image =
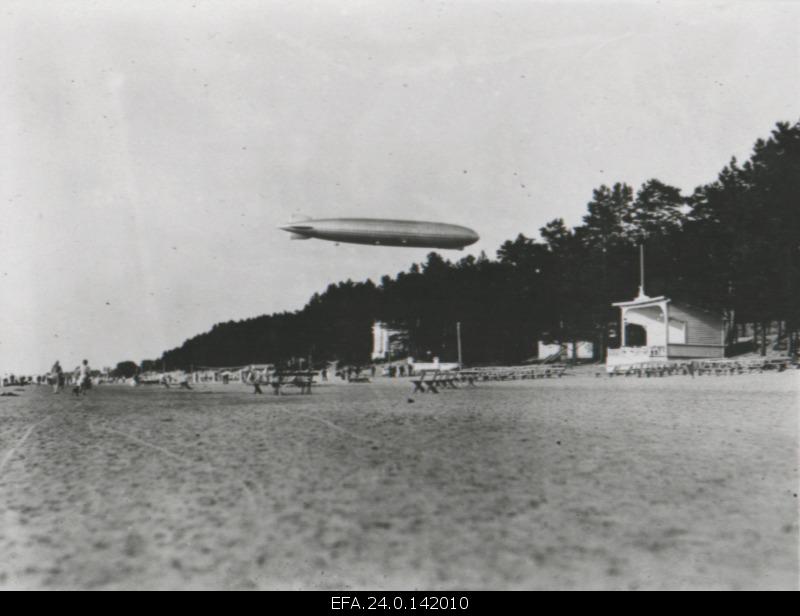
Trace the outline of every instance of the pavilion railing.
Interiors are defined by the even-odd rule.
[[[608,349],[608,354],[610,357],[630,359],[639,358],[667,358],[667,347],[662,345],[656,346],[621,347],[616,349]]]

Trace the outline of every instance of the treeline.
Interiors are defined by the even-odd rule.
[[[370,361],[372,322],[379,320],[407,331],[411,356],[423,358],[433,354],[446,361],[457,358],[456,323],[461,322],[463,358],[467,364],[514,363],[533,357],[537,340],[592,340],[598,358],[602,358],[619,315],[610,303],[633,298],[639,283],[639,244],[644,245],[646,254],[646,291],[725,313],[730,321],[764,334],[771,323],[778,323],[793,353],[798,343],[800,270],[800,124],[778,123],[768,139],[758,139],[749,160],[742,165],[733,158],[714,181],[687,194],[654,178],[636,189],[622,182],[594,189],[581,224],[571,229],[559,218],[540,228],[541,241],[521,235],[502,244],[494,258],[468,256],[452,263],[431,252],[426,261],[392,277],[384,276],[379,283],[346,281],[328,287],[322,294],[315,294],[302,310],[218,324],[209,332],[194,337],[142,366],[178,368],[284,362],[293,358],[312,358],[315,363],[334,359],[359,365]]]

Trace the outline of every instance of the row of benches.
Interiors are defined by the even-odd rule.
[[[775,358],[769,359],[763,358],[732,360],[709,360],[696,362],[696,368],[700,374],[714,374],[718,375],[727,374],[741,374],[754,372],[775,371],[781,372],[790,367],[799,367],[789,357],[784,358]]]
[[[606,373],[610,376],[634,376],[641,377],[681,375],[699,376],[704,375],[730,375],[763,372],[767,370],[783,371],[793,365],[797,367],[790,358],[766,359],[758,359],[736,360],[704,360],[653,362],[616,366]]]
[[[438,393],[440,388],[457,389],[461,383],[473,386],[479,381],[491,381],[544,378],[560,378],[566,369],[565,365],[551,365],[547,366],[489,367],[448,371],[436,370],[423,370],[411,380],[414,387],[413,392],[422,392]]]
[[[428,393],[438,393],[440,388],[457,389],[459,383],[465,383],[474,386],[475,381],[475,377],[470,371],[452,371],[430,370],[423,370],[411,380],[414,387],[413,392]]]
[[[561,377],[565,369],[563,365],[546,366],[504,367],[500,368],[490,367],[453,371],[431,370],[422,370],[412,381],[415,392],[425,392],[438,393],[439,389],[456,389],[460,384],[475,385],[476,381],[503,380]],[[263,393],[261,385],[272,387],[275,395],[280,395],[285,387],[297,387],[301,394],[310,394],[316,373],[309,371],[286,371],[271,373],[266,380],[251,381],[255,393]],[[365,377],[363,382],[370,382]]]
[[[488,381],[532,379],[543,378],[560,378],[566,372],[566,365],[562,364],[551,364],[549,365],[519,366],[499,367],[489,367],[477,368],[472,371],[477,373],[479,380]]]

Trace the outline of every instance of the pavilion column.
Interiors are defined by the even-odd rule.
[[[626,347],[626,314],[627,308],[622,307],[621,310],[621,347]]]

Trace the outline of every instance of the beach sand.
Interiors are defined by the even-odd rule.
[[[148,387],[98,386],[81,399],[32,386],[0,400],[0,588],[7,589],[630,589],[798,589],[798,371],[727,377],[597,378],[587,375],[550,380],[491,383],[434,394],[414,394],[407,379],[379,379],[373,384],[321,385],[312,395],[258,396],[243,385],[198,387],[193,391]]]

